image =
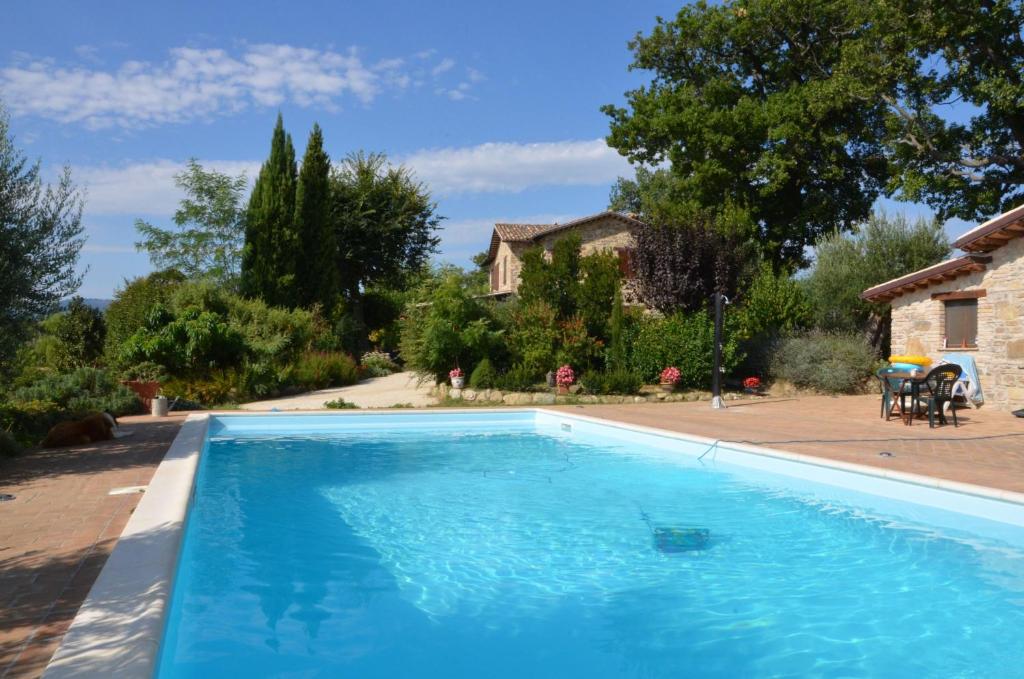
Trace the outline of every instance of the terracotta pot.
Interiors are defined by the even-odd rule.
[[[660,387],[663,392],[670,393],[675,390],[676,384],[672,382],[661,382]]]
[[[569,392],[569,386],[567,385],[558,385],[557,388],[557,393],[560,395],[567,395]]]

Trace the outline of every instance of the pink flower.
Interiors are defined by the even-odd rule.
[[[669,366],[662,371],[660,377],[660,382],[674,384],[678,383],[681,378],[681,372],[674,366]]]
[[[449,378],[458,378],[463,377],[463,372],[460,368],[456,367],[449,372]]]
[[[556,370],[556,383],[560,386],[568,386],[574,383],[575,379],[575,373],[569,365],[563,365]]]

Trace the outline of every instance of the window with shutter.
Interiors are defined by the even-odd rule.
[[[494,292],[498,291],[498,271],[499,265],[497,261],[492,263],[490,281],[491,287],[491,291]]]
[[[618,258],[618,263],[620,272],[624,278],[631,279],[634,277],[632,265],[632,250],[628,248],[615,248],[615,252]]]
[[[977,347],[977,313],[978,299],[954,299],[945,301],[945,330],[946,346],[950,348],[962,348]]]

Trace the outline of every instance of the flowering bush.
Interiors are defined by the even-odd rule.
[[[743,386],[747,389],[757,389],[761,387],[761,379],[755,376],[754,376],[743,379]]]
[[[449,371],[449,377],[453,379],[456,378],[460,378],[464,376],[462,369],[457,367]]]
[[[668,366],[660,373],[660,382],[667,384],[675,384],[679,382],[681,378],[681,373],[679,369],[674,366]]]
[[[564,365],[559,367],[556,373],[556,384],[560,386],[568,386],[574,383],[575,379],[575,375],[573,369],[568,365]]]

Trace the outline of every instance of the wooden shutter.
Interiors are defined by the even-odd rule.
[[[498,292],[498,271],[499,265],[496,259],[492,264],[491,271],[490,281],[491,287],[492,292]]]
[[[959,299],[945,301],[945,328],[946,344],[948,348],[965,347],[975,347],[977,339],[977,299]]]
[[[632,264],[632,251],[628,248],[615,248],[615,252],[618,257],[618,263],[620,272],[625,279],[632,279],[634,276]]]

